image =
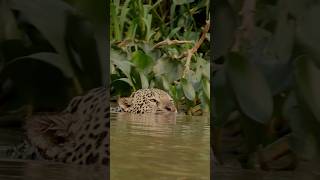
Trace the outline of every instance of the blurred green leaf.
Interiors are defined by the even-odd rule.
[[[55,53],[48,53],[44,52],[42,53],[38,53],[27,56],[20,57],[15,59],[9,63],[7,64],[10,66],[15,65],[13,64],[18,63],[21,61],[28,61],[28,59],[37,60],[44,62],[56,67],[57,68],[61,71],[62,71],[64,75],[68,78],[73,78],[74,76],[74,75],[70,73],[72,72],[69,68],[71,67],[66,66],[66,65],[63,61],[60,55]]]
[[[177,5],[189,4],[190,3],[194,2],[194,0],[173,0],[173,3]]]
[[[227,80],[227,76],[224,68],[214,74],[213,77],[213,85],[212,83],[213,88],[212,89],[213,93],[213,97],[212,104],[213,102],[212,108],[214,113],[213,119],[213,123],[212,121],[213,126],[220,126],[224,124],[227,120],[230,113],[236,109],[236,100],[233,93],[229,83]]]
[[[303,16],[299,16],[299,17],[296,22],[298,27],[296,30],[297,35],[297,39],[305,48],[306,46],[306,51],[311,55],[312,55],[313,59],[318,67],[320,67],[320,35],[318,32],[320,31],[320,27],[319,23],[317,23],[319,19],[318,18],[320,14],[320,5],[318,4],[314,4],[314,6],[310,6],[310,8],[305,12],[304,12]]]
[[[320,121],[320,97],[318,94],[320,91],[320,82],[318,78],[319,76],[320,78],[320,70],[318,69],[310,58],[306,56],[302,56],[298,58],[297,58],[295,62],[295,71],[294,73],[297,84],[297,88],[299,96],[302,97],[302,101],[304,101],[317,120],[319,123]]]
[[[110,55],[111,53],[110,57],[111,55],[110,59],[113,65],[117,65],[115,66],[120,69],[127,77],[130,77],[131,69],[131,67],[134,65],[130,62],[125,60],[126,58],[126,57],[115,51],[112,51],[111,49]]]
[[[273,111],[273,101],[270,89],[265,78],[259,70],[255,65],[248,61],[248,59],[238,54],[234,53],[230,53],[227,58],[226,71],[231,85],[238,103],[241,109],[247,116],[256,121],[262,123],[267,123],[271,119]]]
[[[280,12],[280,18],[278,18],[277,25],[274,35],[274,50],[275,50],[278,57],[281,62],[287,62],[291,56],[294,43],[295,30],[294,27],[294,21],[289,19],[287,9],[283,10],[285,11]],[[279,1],[279,8],[281,7],[282,3],[283,2]]]
[[[116,80],[117,81],[122,81],[127,83],[132,87],[134,88],[134,84],[133,83],[130,79],[126,78],[121,78]]]
[[[195,96],[195,92],[191,82],[186,79],[182,78],[181,80],[181,84],[183,89],[183,91],[186,97],[187,98],[192,101],[193,99],[194,101]]]
[[[158,76],[164,75],[164,74],[166,75],[169,82],[170,83],[174,81],[179,79],[181,77],[183,70],[183,65],[177,62],[166,58],[162,58],[157,61],[155,66],[153,68],[154,73]]]
[[[202,81],[202,88],[206,96],[210,99],[210,85],[208,80],[204,78],[205,79],[202,79],[201,83]]]
[[[149,84],[148,79],[142,72],[139,72],[141,80],[142,88],[142,89],[149,88]]]
[[[138,69],[138,70],[148,73],[151,71],[154,63],[153,59],[149,56],[141,51],[135,51],[132,55],[132,62]]]
[[[92,25],[90,22],[83,19],[75,15],[69,14],[67,15],[66,38],[68,44],[72,49],[69,54],[77,54],[70,58],[70,62],[82,85],[86,91],[95,87],[102,85],[102,65],[100,61],[98,45],[95,36],[94,30]]]
[[[69,13],[73,13],[74,9],[70,6],[62,1],[49,0],[45,1],[39,0],[21,1],[17,0],[11,0],[10,3],[11,8],[18,11],[28,20],[30,24],[34,25],[51,44],[60,55],[64,59],[63,62],[67,66],[71,67],[69,60],[69,58],[65,41],[66,34],[67,14]],[[72,68],[69,68],[72,74],[74,73]]]
[[[319,126],[311,122],[312,116],[306,117],[301,108],[297,100],[295,93],[291,92],[288,97],[284,105],[283,110],[283,114],[286,119],[288,119],[289,124],[292,130],[292,132],[289,137],[289,144],[291,149],[301,157],[305,158],[310,160],[315,158],[320,151],[319,147],[320,143],[319,139],[316,138],[318,129],[319,129]]]
[[[214,47],[216,48],[213,48],[213,53],[216,59],[224,55],[225,55],[232,45],[233,41],[234,41],[233,37],[236,30],[236,17],[232,9],[226,0],[225,2],[219,4],[213,12],[214,14],[215,20],[212,37],[214,37],[215,44],[219,45]]]
[[[0,25],[1,23],[0,30],[0,42],[2,42],[4,40],[14,39],[18,39],[20,37],[20,33],[18,29],[18,28],[14,15],[9,6],[9,4],[7,0],[1,0],[0,3]]]

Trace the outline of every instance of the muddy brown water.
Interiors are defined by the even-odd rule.
[[[82,166],[58,163],[54,163],[46,161],[33,161],[11,160],[5,159],[5,149],[13,143],[20,141],[22,134],[18,131],[0,131],[0,137],[3,137],[0,143],[0,180],[39,180],[48,179],[71,180],[75,179],[80,180],[106,180],[109,174],[112,180],[131,180],[174,179],[210,179],[210,157],[209,144],[210,134],[209,117],[203,116],[194,117],[190,116],[169,114],[157,115],[132,115],[125,113],[111,113],[111,132],[110,136],[111,144],[110,174],[107,169],[102,167]]]
[[[209,147],[210,137],[210,130],[209,117],[205,116],[198,116],[174,115],[174,113],[155,115],[135,115],[124,113],[111,114],[111,167],[110,171],[112,180],[121,180],[128,179],[133,180],[174,179],[191,179],[206,180],[210,179],[210,151]]]
[[[111,180],[134,179],[145,180],[143,179],[193,180],[210,179],[209,158],[210,154],[209,149],[209,139],[210,135],[209,122],[209,117],[200,116],[196,117],[181,115],[173,116],[169,114],[165,115],[141,116],[130,115],[121,113],[111,114],[111,165],[110,172],[106,167],[94,166],[82,166],[42,161],[32,161],[5,159],[5,150],[11,145],[20,141],[23,135],[19,129],[0,129],[0,180],[75,180],[107,180],[110,174]],[[267,172],[263,171],[244,170],[234,166],[213,166],[213,170],[212,179],[223,180],[320,180],[320,165],[315,163],[302,164],[296,171]]]

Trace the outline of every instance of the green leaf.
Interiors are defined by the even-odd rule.
[[[202,81],[202,86],[203,90],[207,97],[208,98],[210,99],[210,84],[208,80],[204,78],[200,81]]]
[[[183,66],[180,62],[176,61],[166,58],[162,58],[158,60],[156,64],[153,68],[153,70],[156,76],[166,75],[164,76],[166,76],[169,83],[171,83],[176,80],[180,79],[181,76],[183,72]]]
[[[291,56],[293,45],[295,33],[294,23],[293,20],[290,20],[286,17],[288,17],[287,11],[283,11],[282,13],[281,11],[280,17],[278,20],[276,30],[274,34],[274,42],[273,47],[277,55],[277,56],[281,62],[287,62]]]
[[[319,123],[320,121],[320,98],[319,94],[320,90],[320,83],[319,79],[320,75],[320,71],[315,65],[313,60],[306,56],[302,56],[298,58],[297,57],[295,64],[295,69],[294,73],[297,84],[297,89],[301,98],[306,104],[317,120]]]
[[[230,53],[227,57],[226,69],[228,80],[229,80],[241,110],[245,114],[252,119],[258,122],[263,123],[267,123],[271,118],[273,111],[273,101],[270,89],[268,85],[266,80],[263,75],[255,65],[251,63],[248,59],[236,53]]]
[[[142,89],[148,88],[149,86],[148,78],[141,72],[139,72],[140,76]]]
[[[53,53],[41,52],[43,53],[38,53],[32,54],[28,56],[25,56],[17,58],[11,61],[8,65],[13,65],[14,63],[18,63],[21,61],[25,61],[29,59],[38,60],[49,64],[56,67],[57,68],[61,71],[62,71],[64,75],[68,78],[71,78],[75,76],[70,72],[73,72],[69,69],[70,67],[66,65],[63,61],[63,60],[59,54]]]
[[[320,14],[320,6],[318,3],[313,6],[312,6],[305,12],[303,16],[300,16],[297,20],[297,25],[296,31],[297,35],[297,39],[300,44],[307,48],[306,50],[312,57],[318,67],[320,67],[320,33],[319,35],[320,28],[320,24],[318,23],[319,19],[318,18]]]
[[[0,30],[0,42],[2,42],[4,40],[14,39],[18,39],[20,37],[20,33],[19,33],[17,24],[13,13],[8,5],[8,1],[7,0],[4,0],[0,1],[0,25],[1,23]]]
[[[130,79],[126,78],[121,78],[114,81],[114,82],[118,81],[122,81],[128,83],[131,87],[135,88],[133,83]]]
[[[225,68],[222,68],[222,69],[215,73],[213,77],[212,92],[213,90],[213,100],[211,101],[212,105],[211,106],[213,110],[213,126],[216,126],[221,127],[227,119],[231,112],[235,110],[236,108],[236,101],[235,99],[229,83],[227,80],[227,76],[225,70]]]
[[[131,69],[131,68],[133,65],[131,62],[127,61],[125,56],[121,54],[114,50],[111,50],[110,53],[110,57],[111,63],[121,70],[126,76],[126,77],[130,77]]]
[[[177,5],[189,4],[190,3],[194,2],[194,0],[173,0],[173,3]]]
[[[183,78],[181,79],[181,83],[183,90],[183,91],[187,99],[191,100],[191,101],[195,99],[195,92],[191,82],[190,83],[187,79]]]
[[[27,20],[29,22],[38,29],[41,33],[50,43],[60,55],[63,60],[64,66],[72,67],[69,61],[69,58],[65,41],[66,34],[67,14],[73,13],[74,9],[66,3],[62,1],[48,0],[47,1],[39,0],[22,1],[18,0],[11,0],[10,3],[11,8],[20,12],[22,16],[24,16]],[[69,68],[72,74],[73,69]]]
[[[168,81],[165,76],[162,76],[161,79],[163,84],[163,88],[166,90],[170,90],[170,85]]]
[[[98,86],[101,86],[102,82],[102,64],[106,64],[101,62],[100,61],[100,55],[98,50],[98,44],[96,40],[95,33],[92,24],[86,21],[81,17],[72,14],[68,14],[67,18],[66,35],[66,39],[70,47],[74,50],[73,53],[79,56],[73,56],[70,60],[71,64],[81,83],[86,90],[88,90]]]
[[[181,28],[182,27],[177,27],[172,30],[171,31],[167,38],[167,39],[171,39]]]
[[[213,16],[215,17],[214,30],[212,36],[214,39],[215,44],[219,45],[214,47],[216,48],[213,48],[213,53],[216,59],[226,54],[232,45],[234,41],[234,34],[236,30],[237,25],[236,24],[236,16],[232,9],[226,0],[222,3],[219,3],[219,7],[218,5],[213,12],[214,14]]]
[[[132,61],[134,65],[138,68],[138,70],[148,73],[151,71],[154,63],[153,59],[149,56],[141,51],[135,51],[132,55]]]
[[[307,159],[314,159],[317,155],[320,149],[317,147],[320,142],[319,139],[315,138],[318,135],[314,135],[318,132],[319,126],[317,123],[313,123],[311,119],[313,119],[312,116],[309,116],[304,113],[303,112],[300,105],[298,103],[295,93],[291,92],[285,102],[283,109],[283,113],[284,117],[288,120],[289,125],[292,132],[289,137],[289,145],[292,150],[300,156]]]

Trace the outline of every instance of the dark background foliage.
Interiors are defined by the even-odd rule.
[[[255,153],[263,151],[274,144],[281,142],[292,153],[296,155],[301,159],[319,159],[320,131],[320,118],[319,79],[320,75],[319,62],[320,58],[319,53],[319,25],[318,21],[320,6],[319,1],[280,0],[270,1],[252,1],[248,0],[240,1],[217,1],[213,12],[215,27],[212,35],[216,44],[213,49],[214,59],[212,72],[213,82],[213,102],[212,141],[218,158],[222,158],[222,152],[227,152],[222,148],[227,146],[228,142],[223,142],[223,132],[230,131],[235,127],[243,140],[240,149],[236,150],[239,154],[234,157],[239,159],[243,167],[255,167],[251,160]],[[278,154],[283,152],[285,148],[278,148]]]
[[[0,70],[0,112],[2,124],[10,124],[11,117],[22,117],[34,111],[58,111],[63,109],[73,96],[82,94],[93,88],[98,87],[103,85],[106,79],[106,40],[105,9],[106,6],[104,1],[70,1],[50,0],[46,1],[38,0],[25,1],[7,0],[0,0]]]

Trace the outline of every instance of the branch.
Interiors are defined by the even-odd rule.
[[[210,28],[210,21],[206,21],[206,24],[202,31],[202,33],[200,39],[197,41],[192,49],[188,49],[186,53],[187,58],[186,59],[185,69],[183,75],[184,78],[186,73],[190,68],[190,64],[191,60],[193,54],[196,53],[199,48],[205,39],[206,38],[206,34],[207,34]]]
[[[181,40],[183,41],[177,40],[173,40],[167,39],[158,43],[153,46],[153,49],[158,48],[165,45],[181,44],[193,43],[191,42],[193,41],[189,41]]]

